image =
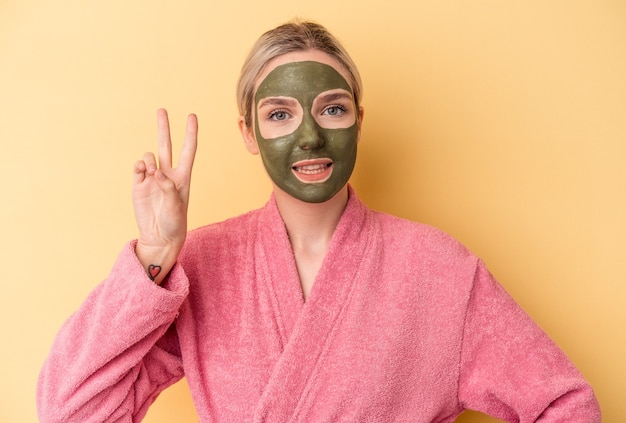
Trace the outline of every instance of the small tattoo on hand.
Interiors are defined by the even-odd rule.
[[[161,266],[151,264],[151,265],[148,266],[148,275],[151,280],[154,281],[161,271]]]

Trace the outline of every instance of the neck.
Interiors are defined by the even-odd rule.
[[[294,251],[326,250],[347,203],[348,199],[348,189],[346,185],[337,194],[327,201],[322,203],[308,203],[294,198],[278,188],[274,186],[274,193],[278,209],[285,224]]]

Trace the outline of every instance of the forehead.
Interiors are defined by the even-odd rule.
[[[336,58],[320,50],[314,49],[309,49],[307,50],[300,50],[287,53],[277,56],[267,62],[259,74],[257,75],[255,85],[255,90],[270,72],[275,68],[281,65],[289,63],[307,61],[313,61],[330,65],[342,75],[347,82],[351,80],[350,74]]]
[[[332,66],[328,64],[315,61],[297,61],[280,64],[272,69],[259,84],[255,96],[256,100],[268,97],[283,96],[289,96],[303,99],[333,89],[343,89],[351,93],[352,91],[350,86],[341,74]]]

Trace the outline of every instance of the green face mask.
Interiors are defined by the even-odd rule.
[[[259,86],[255,95],[255,132],[261,156],[267,172],[277,186],[293,197],[306,202],[317,203],[327,201],[340,191],[348,181],[355,166],[358,136],[358,115],[351,87],[341,75],[331,66],[317,62],[307,61],[288,63],[277,67],[269,73]]]

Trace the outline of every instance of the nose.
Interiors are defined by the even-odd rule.
[[[312,117],[309,115],[304,118],[299,129],[298,140],[298,146],[304,150],[311,150],[323,147],[325,143],[321,129]]]

